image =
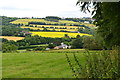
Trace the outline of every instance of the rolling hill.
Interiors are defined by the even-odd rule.
[[[80,28],[84,28],[82,29],[87,28],[92,28],[96,27],[92,24],[85,23],[81,22],[78,22],[66,20],[58,20],[57,22],[53,21],[48,21],[44,19],[18,19],[9,23],[16,24],[23,26],[20,28],[29,28],[34,30],[39,29],[43,30],[41,29],[46,28],[49,30],[51,30],[55,29],[57,31],[62,31],[60,30],[69,31],[76,31]],[[36,27],[38,28],[35,28]]]

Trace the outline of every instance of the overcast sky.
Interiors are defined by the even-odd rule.
[[[0,15],[2,16],[17,17],[41,17],[52,16],[67,17],[72,17],[70,18],[74,17],[72,18],[79,17],[77,18],[82,17],[90,17],[90,14],[88,13],[86,14],[82,12],[80,12],[80,10],[79,6],[76,6],[76,4],[77,0],[0,0]]]

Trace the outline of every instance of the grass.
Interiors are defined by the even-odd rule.
[[[52,27],[56,28],[54,27],[59,28],[67,28],[68,29],[73,28],[77,29],[79,27],[77,26],[64,26],[52,25],[37,25],[37,27],[42,27],[42,26],[46,27],[50,27],[48,28]]]
[[[33,46],[48,46],[48,44],[41,44],[39,45],[30,45]]]
[[[0,79],[2,79],[2,55],[0,50]]]
[[[33,52],[27,52],[23,53],[5,53],[2,55],[3,69],[3,74],[2,72],[3,78],[75,78],[71,75],[73,74],[70,68],[69,67],[68,63],[66,59],[65,53],[49,53]],[[85,60],[84,62],[85,58],[83,56],[83,52],[76,53],[77,56],[79,56],[79,61],[84,64]],[[73,54],[69,53],[67,53],[71,60],[73,63]]]
[[[21,26],[21,28],[29,28],[35,30],[39,30],[37,29],[42,30],[45,28],[35,27],[31,27]],[[66,31],[77,31],[77,29],[54,29],[54,30],[59,31],[63,30]],[[47,30],[53,30],[52,28],[47,28]]]
[[[25,47],[23,46],[17,49],[22,50],[31,49],[41,46],[41,47],[45,47],[49,45],[47,44],[42,44],[38,45],[30,45]]]
[[[32,33],[32,36],[37,35],[44,37],[50,37],[54,38],[58,37],[59,38],[64,37],[65,34],[68,34],[69,37],[76,37],[78,35],[82,36],[87,35],[85,36],[90,36],[92,35],[81,33],[73,33],[61,32],[29,32]]]
[[[8,40],[14,40],[15,41],[24,39],[24,37],[20,37],[8,36],[0,36],[0,38],[4,38]]]

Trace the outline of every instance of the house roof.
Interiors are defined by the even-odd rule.
[[[63,44],[59,46],[55,46],[59,48],[62,48],[68,45]]]

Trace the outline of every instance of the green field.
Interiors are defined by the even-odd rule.
[[[69,28],[66,29],[60,29],[60,28],[59,29],[55,29],[56,28],[52,29],[52,28],[48,28],[48,27],[46,27],[47,25],[43,26],[47,28],[47,30],[55,30],[55,31],[77,31],[78,29],[76,27],[73,26],[72,29],[70,29],[71,28],[71,26]],[[26,26],[21,26],[21,28],[30,28],[30,29],[37,30],[39,29],[39,30],[43,30],[44,28],[41,28],[41,27],[26,27]],[[64,27],[65,28],[66,26],[61,26],[63,28]],[[50,27],[50,26],[49,26]],[[54,27],[55,27],[55,26]],[[60,27],[60,26],[59,26]]]
[[[53,53],[31,52],[27,52],[23,53],[4,53],[2,58],[3,66],[3,78],[74,78],[73,74],[70,68],[66,59],[65,53],[59,53],[57,52]],[[76,54],[79,59],[80,63],[83,64],[84,64],[85,60],[84,62],[85,58],[83,54],[84,53],[83,49],[80,53],[80,49],[78,53],[76,53]],[[74,61],[73,54],[71,53],[67,53],[71,60]],[[74,51],[73,49],[72,51]]]
[[[2,79],[2,55],[0,50],[0,79]]]
[[[20,52],[21,50],[32,49],[38,47],[47,47],[49,45],[47,44],[43,44],[39,45],[32,45],[19,47]]]
[[[59,38],[64,37],[65,34],[68,34],[69,37],[76,37],[77,35],[84,36],[90,36],[92,35],[81,33],[74,33],[62,32],[29,32],[32,33],[32,36],[37,35],[44,37]]]

